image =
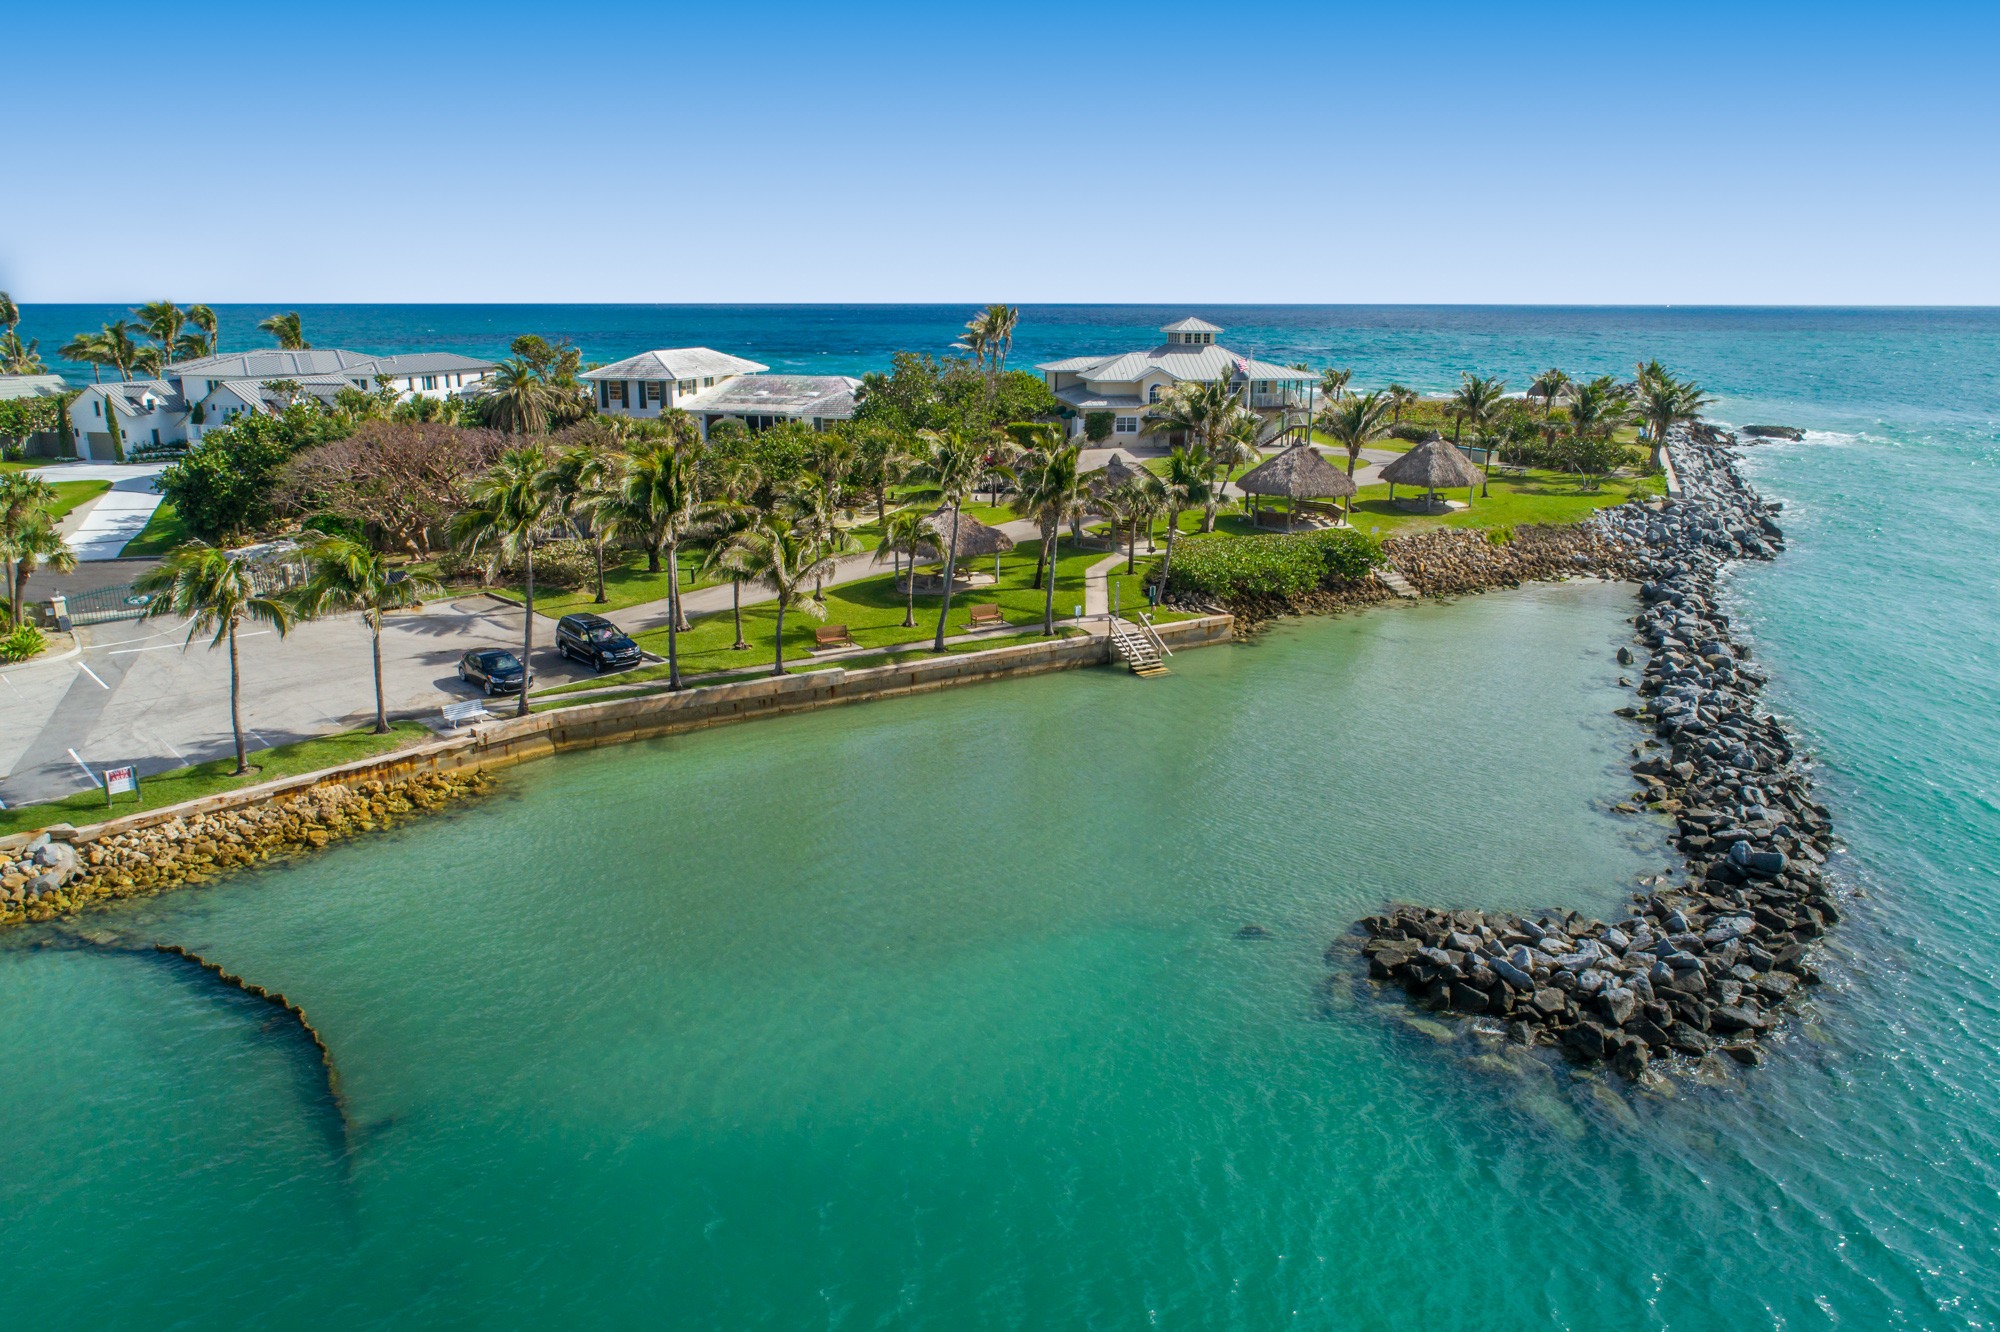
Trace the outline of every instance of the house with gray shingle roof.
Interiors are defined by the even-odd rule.
[[[1164,342],[1148,350],[1073,357],[1037,365],[1055,396],[1074,412],[1072,433],[1082,433],[1085,413],[1107,411],[1114,413],[1114,437],[1129,443],[1143,431],[1152,406],[1177,384],[1224,382],[1239,386],[1245,406],[1269,414],[1306,404],[1316,377],[1310,373],[1245,357],[1215,343],[1223,328],[1190,316],[1162,327]]]
[[[652,350],[585,372],[581,378],[594,384],[600,413],[652,419],[671,409],[692,414],[704,437],[710,427],[728,419],[741,420],[754,432],[783,421],[800,421],[817,429],[852,417],[859,381],[839,376],[769,374],[767,365],[704,347]]]

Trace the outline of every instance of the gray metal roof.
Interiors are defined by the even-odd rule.
[[[1036,366],[1039,370],[1075,373],[1094,383],[1133,383],[1149,372],[1159,370],[1176,380],[1211,382],[1221,379],[1247,378],[1306,382],[1316,378],[1310,373],[1245,358],[1219,345],[1166,344],[1144,352],[1131,352],[1096,358],[1081,357]]]
[[[1187,332],[1200,332],[1219,333],[1223,331],[1220,327],[1196,317],[1190,316],[1162,327],[1160,331],[1164,333]]]
[[[0,400],[14,400],[58,395],[66,391],[68,386],[62,376],[53,374],[14,375],[0,375]]]
[[[451,352],[423,352],[380,357],[373,373],[400,376],[489,371],[495,368],[496,362],[469,357]]]
[[[1082,410],[1101,409],[1136,409],[1145,405],[1137,395],[1102,394],[1094,392],[1085,384],[1077,384],[1055,390],[1055,396],[1069,406]]]
[[[167,367],[167,373],[177,378],[194,377],[220,379],[252,378],[256,379],[299,378],[312,375],[335,373],[351,369],[365,370],[386,358],[338,349],[316,349],[294,350],[265,349],[244,353],[221,354],[173,364]]]
[[[672,380],[752,374],[768,370],[766,365],[703,347],[648,351],[607,366],[584,372],[582,378],[589,380]]]
[[[859,381],[839,376],[780,375],[755,374],[742,376],[678,402],[674,405],[695,413],[730,415],[782,415],[791,417],[844,419],[852,415]]]
[[[126,415],[142,415],[152,410],[187,411],[187,404],[180,391],[172,383],[159,379],[96,383],[90,387],[101,392],[106,400]]]

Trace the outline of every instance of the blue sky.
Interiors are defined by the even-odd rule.
[[[1684,4],[1679,6],[1471,4],[758,5],[296,5],[145,7],[113,1],[13,13],[6,70],[16,129],[1,146],[0,283],[22,301],[929,301],[1028,301],[2000,304],[2000,4]]]

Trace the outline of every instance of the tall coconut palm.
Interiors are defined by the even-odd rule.
[[[1654,471],[1662,468],[1667,436],[1675,427],[1700,420],[1701,411],[1713,401],[1692,381],[1676,381],[1656,359],[1639,367],[1637,382],[1639,414],[1645,422],[1651,451],[1650,466]]]
[[[949,530],[942,534],[946,544],[942,602],[932,650],[942,653],[945,649],[946,625],[952,598],[961,511],[984,469],[989,442],[974,438],[956,428],[922,431],[918,435],[926,451],[918,471],[931,485],[950,512]]]
[[[188,322],[188,314],[169,299],[144,303],[133,311],[138,325],[155,343],[157,350],[157,365],[162,368],[174,359],[177,345]]]
[[[1053,599],[1058,565],[1060,533],[1063,524],[1081,518],[1089,504],[1089,489],[1080,464],[1080,447],[1052,442],[1030,452],[1026,464],[1019,470],[1020,482],[1012,509],[1017,515],[1035,520],[1041,532],[1041,551],[1038,557],[1035,587],[1045,590],[1044,635],[1053,634]],[[1042,581],[1046,569],[1046,587]]]
[[[296,615],[308,619],[343,613],[359,612],[370,632],[375,702],[375,734],[388,734],[381,643],[383,620],[386,613],[411,607],[441,592],[440,586],[431,580],[392,569],[385,556],[354,540],[329,536],[306,550],[307,579],[290,599]]]
[[[732,608],[735,637],[731,650],[747,650],[749,646],[743,635],[741,596],[742,574],[736,567],[731,539],[754,521],[760,511],[753,505],[754,498],[763,485],[762,471],[748,458],[732,457],[723,461],[719,471],[718,497],[704,527],[709,540],[698,572],[698,576],[711,576],[719,572],[729,573],[732,589]]]
[[[1536,377],[1531,384],[1531,391],[1543,399],[1545,419],[1550,415],[1557,399],[1572,381],[1569,375],[1559,368],[1549,368]]]
[[[76,363],[91,365],[93,372],[93,382],[101,383],[101,371],[108,363],[103,336],[97,333],[80,333],[62,346],[57,353],[60,358]]]
[[[251,567],[224,551],[195,541],[172,551],[157,565],[134,581],[135,592],[152,595],[145,613],[147,618],[174,617],[186,619],[188,632],[184,647],[198,634],[210,633],[210,650],[227,642],[230,677],[230,707],[237,776],[249,772],[240,705],[239,627],[251,623],[264,623],[282,637],[293,624],[293,611],[284,599],[265,595],[258,589]]]
[[[1505,382],[1497,378],[1482,378],[1468,372],[1463,374],[1461,386],[1448,401],[1448,410],[1454,418],[1453,444],[1458,445],[1464,428],[1470,424],[1477,436],[1484,432],[1493,419],[1505,395]],[[1491,466],[1484,469],[1484,475],[1490,477]],[[1483,482],[1481,495],[1489,493]]]
[[[1385,436],[1384,418],[1390,410],[1390,403],[1382,392],[1372,392],[1362,395],[1351,396],[1334,404],[1321,415],[1319,425],[1322,432],[1338,441],[1347,452],[1347,476],[1354,477],[1363,448]],[[1351,517],[1355,498],[1351,494],[1346,501],[1347,512]]]
[[[273,336],[277,341],[279,348],[285,350],[305,350],[311,348],[311,344],[304,338],[300,314],[296,311],[272,315],[259,322],[257,327]]]
[[[583,444],[559,451],[544,474],[553,512],[566,523],[577,537],[591,542],[594,562],[594,604],[606,604],[604,550],[616,502],[620,460],[615,454]],[[411,402],[434,402],[438,400],[416,397]]]
[[[1007,358],[1010,353],[1012,340],[1018,323],[1018,309],[1002,303],[988,305],[984,313],[988,346],[996,377],[1004,373]]]
[[[889,516],[882,526],[882,534],[876,552],[892,554],[892,566],[904,577],[906,594],[906,612],[902,627],[915,628],[914,601],[916,581],[915,567],[919,549],[937,540],[925,523],[926,516],[921,506],[912,505]]]
[[[1159,491],[1167,517],[1166,550],[1159,576],[1163,588],[1170,569],[1177,538],[1179,516],[1185,509],[1209,503],[1211,469],[1205,453],[1198,449],[1176,447],[1170,453]]]
[[[1573,381],[1566,390],[1567,419],[1565,430],[1570,463],[1584,479],[1586,489],[1596,490],[1599,477],[1616,464],[1616,450],[1611,446],[1614,433],[1631,420],[1630,402],[1611,376],[1603,376],[1591,381]]]
[[[213,309],[207,305],[198,303],[189,307],[186,313],[187,321],[195,331],[182,333],[177,342],[174,360],[186,360],[213,355],[217,352],[218,321]]]
[[[778,513],[764,513],[731,539],[735,569],[745,577],[773,591],[776,613],[773,677],[784,675],[784,621],[787,610],[800,610],[818,619],[824,619],[827,612],[822,597],[808,589],[833,574],[835,562],[822,552],[809,525],[792,521]]]
[[[971,353],[976,367],[983,368],[990,343],[986,312],[982,311],[966,323],[960,337],[952,343],[954,349]]]
[[[1392,415],[1391,424],[1400,424],[1402,413],[1420,397],[1416,391],[1398,383],[1391,383],[1382,393],[1390,405]]]
[[[20,320],[20,312],[17,304],[8,292],[0,290],[0,329],[7,333],[14,332]]]
[[[142,348],[132,335],[143,330],[128,321],[122,319],[104,325],[99,335],[101,351],[107,365],[119,371],[121,379],[129,381],[134,370],[142,361]]]
[[[447,528],[454,544],[485,560],[490,574],[519,561],[524,570],[525,601],[522,662],[523,678],[516,715],[527,716],[532,679],[531,662],[534,632],[534,553],[554,515],[545,476],[549,458],[540,443],[510,446],[469,488],[469,507],[454,515]]]
[[[1352,373],[1351,369],[1328,367],[1322,371],[1320,379],[1320,390],[1323,397],[1328,404],[1336,402],[1348,394]]]
[[[668,590],[668,689],[682,688],[678,662],[678,634],[688,625],[679,600],[678,552],[696,525],[711,515],[702,497],[701,459],[702,445],[698,435],[674,434],[643,441],[631,451],[620,480],[617,514],[646,540],[651,569],[656,571],[664,558]]]

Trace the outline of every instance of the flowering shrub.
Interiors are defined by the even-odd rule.
[[[1267,595],[1298,597],[1323,587],[1358,581],[1383,560],[1379,545],[1372,538],[1351,529],[1340,528],[1307,533],[1231,537],[1216,535],[1190,537],[1178,543],[1168,580],[1172,590],[1220,598]]]

